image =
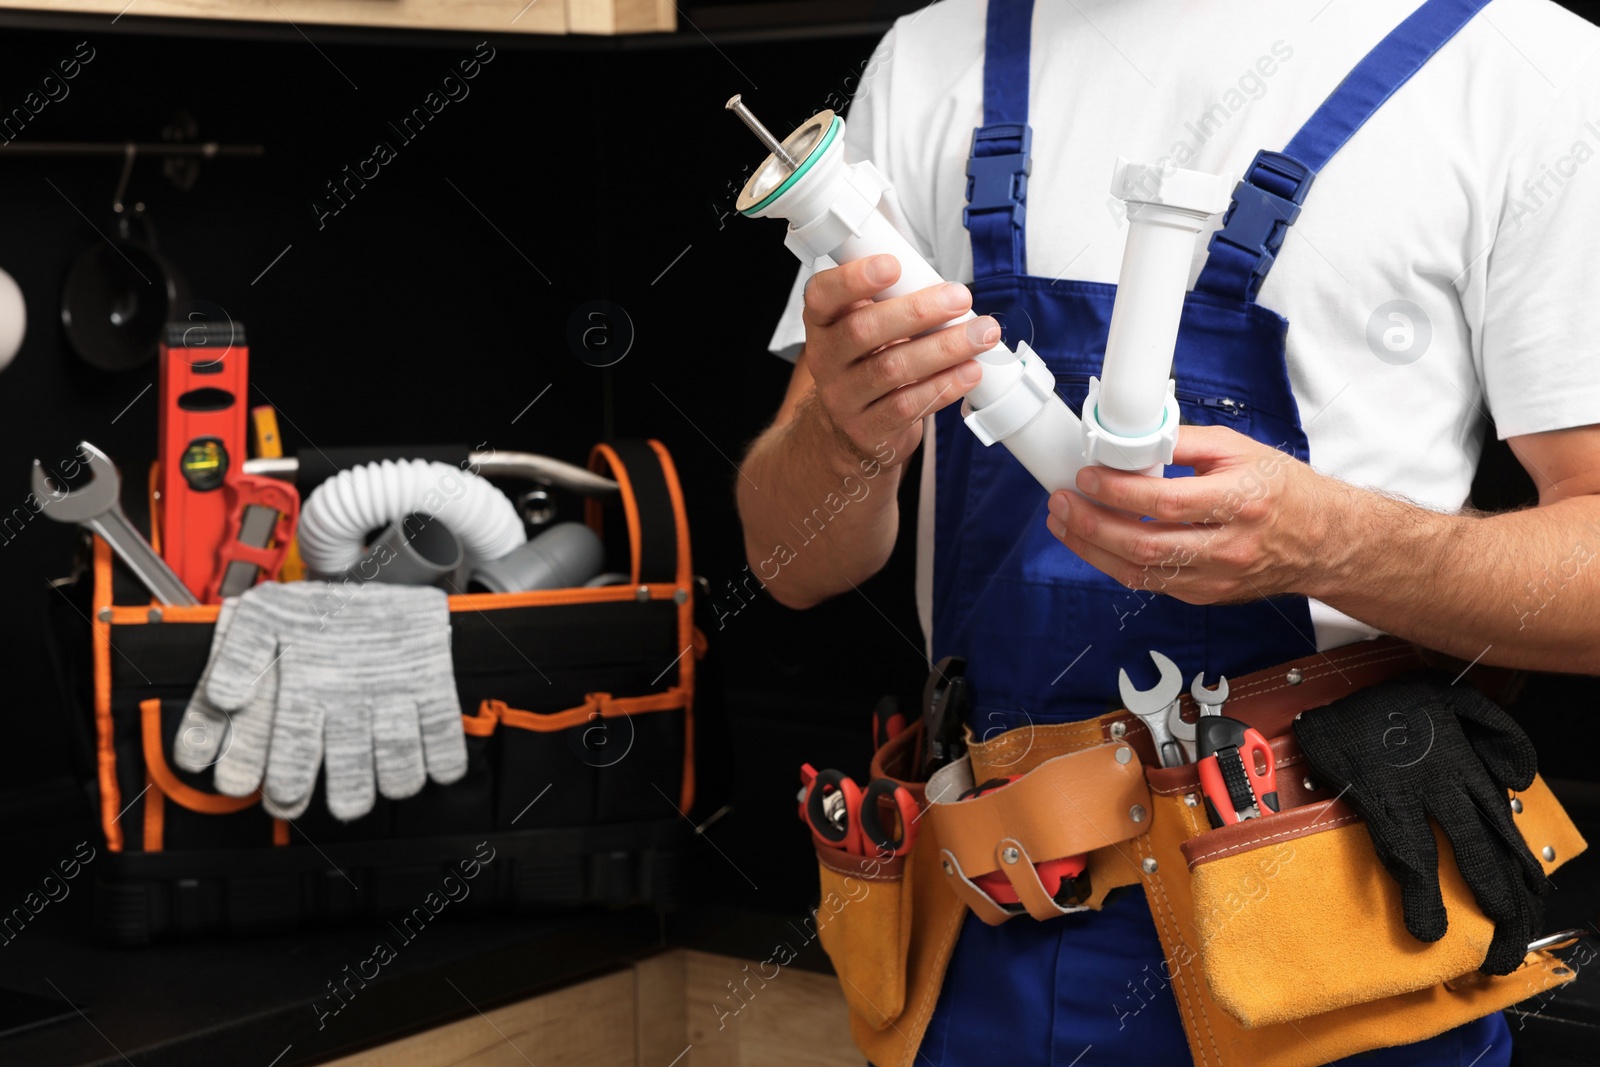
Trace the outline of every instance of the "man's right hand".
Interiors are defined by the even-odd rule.
[[[818,272],[809,279],[804,293],[805,363],[816,385],[816,404],[843,448],[857,459],[870,458],[887,443],[897,461],[909,456],[921,439],[923,417],[961,399],[981,378],[981,366],[972,359],[998,342],[1002,333],[994,318],[983,316],[920,336],[970,309],[971,295],[967,287],[949,282],[876,303],[870,297],[896,282],[901,270],[893,255],[876,255]]]

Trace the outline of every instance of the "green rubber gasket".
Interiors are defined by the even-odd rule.
[[[1158,432],[1166,425],[1166,414],[1165,405],[1163,405],[1163,416],[1162,421],[1153,433]],[[1098,404],[1096,404],[1094,413],[1096,422],[1099,422],[1100,418],[1098,408]]]
[[[785,192],[808,171],[814,161],[820,157],[836,135],[842,120],[836,115],[822,139],[801,164],[780,186],[758,203],[740,213],[750,217],[767,207]]]

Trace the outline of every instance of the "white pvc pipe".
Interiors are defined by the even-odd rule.
[[[783,217],[790,223],[785,243],[807,265],[825,256],[839,265],[877,254],[892,254],[901,266],[898,280],[874,296],[875,300],[891,299],[945,282],[878,207],[892,187],[870,163],[845,164],[842,157],[843,121],[838,119],[834,139],[810,164],[805,174],[773,201],[751,215]],[[1023,358],[1000,342],[977,357],[984,376],[968,393],[962,409],[965,420],[985,444],[1004,443],[1047,490],[1074,489],[1076,476],[1084,461],[1083,433],[1078,419],[1054,391],[1054,380],[1040,358],[1025,347]],[[969,310],[934,329],[962,323],[976,316]]]
[[[1121,468],[1159,474],[1161,465],[1171,462],[1178,431],[1179,412],[1172,388],[1172,364],[1197,235],[1228,202],[1230,178],[1202,172],[1131,163],[1119,158],[1112,174],[1112,193],[1126,200],[1128,229],[1100,378],[1092,383],[1083,416],[1088,459]]]
[[[1093,380],[1082,422],[1055,393],[1055,380],[1039,356],[1020,341],[1015,352],[999,343],[977,357],[984,374],[962,402],[963,419],[985,445],[1002,442],[1047,490],[1074,489],[1078,469],[1090,462],[1159,475],[1176,441],[1178,416],[1170,380],[1170,368],[1195,237],[1207,219],[1225,204],[1228,184],[1218,176],[1189,171],[1168,172],[1118,160],[1112,191],[1143,193],[1129,198],[1129,236],[1108,339],[1103,382]],[[802,174],[777,196],[758,197],[755,186],[773,167],[771,157],[745,185],[739,210],[754,217],[781,217],[790,223],[785,243],[807,265],[826,257],[839,265],[877,254],[892,254],[900,264],[900,277],[874,297],[875,301],[903,296],[945,281],[910,243],[884,210],[895,204],[891,185],[870,162],[843,162],[844,122],[824,111],[806,125],[832,128],[832,141],[804,158]],[[969,311],[936,328],[958,324],[976,317]]]
[[[1161,425],[1165,398],[1164,383],[1169,378],[1198,228],[1190,217],[1173,224],[1172,214],[1141,204],[1128,213],[1129,226],[1107,340],[1097,415],[1102,425],[1113,434],[1136,438],[1156,431]]]
[[[1082,423],[1058,397],[1055,402],[1041,405],[1035,417],[1024,426],[1002,441],[1008,449],[1039,483],[1052,493],[1063,488],[1077,493],[1076,480],[1078,471],[1085,465]]]
[[[880,212],[873,210],[866,215],[857,233],[851,233],[827,255],[838,264],[880,254],[890,254],[899,262],[901,273],[895,283],[873,296],[875,302],[907,295],[945,281],[893,225]],[[1002,368],[1016,360],[1016,355],[1001,342],[977,356],[985,371],[984,377],[968,394],[968,401],[978,409],[994,402],[1019,376],[1015,373],[1008,373]],[[924,332],[929,333],[974,319],[977,315],[970,310]]]

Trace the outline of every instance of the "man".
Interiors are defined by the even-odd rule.
[[[848,115],[846,158],[871,158],[897,188],[914,244],[947,279],[975,279],[873,304],[899,271],[888,256],[800,275],[770,347],[796,364],[776,419],[751,447],[737,491],[750,561],[769,559],[794,516],[807,514],[867,458],[889,455],[892,478],[918,446],[925,448],[918,523],[918,605],[933,654],[968,657],[975,729],[1013,728],[1096,716],[1116,694],[1115,675],[1155,647],[1193,670],[1234,675],[1385,633],[1481,664],[1600,673],[1600,567],[1600,378],[1591,352],[1589,242],[1600,229],[1600,122],[1600,32],[1545,0],[1390,5],[1374,0],[1262,5],[1240,0],[1177,4],[946,0],[898,21],[876,50]],[[959,421],[958,402],[980,377],[972,359],[1005,332],[1039,351],[1074,406],[1098,367],[1126,229],[1107,182],[1116,157],[1245,177],[1291,223],[1236,243],[1201,240],[1173,369],[1185,417],[1174,462],[1194,475],[1159,479],[1094,467],[1049,499],[1002,448],[983,449]],[[1188,1059],[1171,994],[1155,997],[1132,1026],[1112,1006],[1163,955],[1137,889],[1098,913],[985,927],[967,915],[918,1062],[980,1064],[1000,1046],[1022,1063],[1168,1063]],[[781,603],[802,609],[857,585],[885,563],[900,527],[895,494],[878,492],[836,517],[815,549],[794,556],[766,586]],[[1467,495],[1490,418],[1539,487],[1539,507],[1495,516],[1472,512]],[[1497,1015],[1363,1062],[1505,1064],[1510,1052],[1506,1025]],[[1020,123],[1033,131],[1024,197],[981,188],[969,204],[966,162],[974,128],[989,129],[976,153],[1021,156]],[[979,318],[935,330],[970,307]],[[1251,166],[1258,149],[1287,155]]]

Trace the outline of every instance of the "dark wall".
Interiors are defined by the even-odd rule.
[[[391,128],[476,49],[479,38],[433,38],[427,46],[13,31],[0,35],[0,107],[12,108],[84,40],[93,51],[62,99],[44,106],[18,141],[156,139],[178,114],[190,115],[202,139],[265,145],[263,159],[208,161],[187,193],[165,179],[160,161],[139,160],[127,196],[145,203],[161,249],[201,297],[249,327],[253,402],[277,406],[287,447],[454,441],[536,451],[582,463],[592,442],[611,435],[661,438],[677,459],[690,507],[697,570],[721,593],[745,572],[732,501],[733,462],[777,407],[788,368],[763,350],[796,268],[776,224],[732,215],[732,194],[761,149],[721,105],[739,90],[773,127],[788,129],[846,86],[877,39],[874,31],[813,42],[711,46],[688,34],[677,47],[568,47],[494,38],[492,61],[407,144]],[[23,352],[0,378],[0,497],[6,511],[25,502],[30,459],[63,457],[87,437],[141,480],[156,449],[155,364],[116,374],[90,370],[66,348],[58,317],[62,281],[74,258],[112,232],[111,203],[121,160],[28,159],[0,150],[0,263],[23,287],[31,323]],[[731,614],[710,635],[732,696],[737,754],[783,795],[802,758],[865,765],[868,710],[878,693],[919,679],[920,642],[903,565],[865,589],[884,615],[855,598],[800,616],[765,601]],[[24,787],[68,774],[67,738],[44,654],[42,608],[73,555],[75,531],[40,517],[0,534],[0,638],[9,670],[0,771],[8,785]],[[605,370],[580,361],[567,341],[568,321],[579,305],[601,298],[623,308],[636,336],[624,360]],[[323,185],[364,161],[382,139],[396,154],[338,213],[319,219],[312,201],[335,207]],[[740,860],[758,883],[765,849]],[[800,834],[791,805],[782,803],[783,832]]]
[[[191,191],[177,190],[154,160],[137,163],[128,198],[145,202],[163,250],[200,296],[249,326],[253,401],[278,407],[288,447],[459,441],[583,460],[592,442],[610,436],[659,437],[676,456],[689,502],[696,564],[725,606],[709,632],[727,692],[727,725],[703,732],[708,748],[732,757],[711,770],[706,795],[738,801],[715,833],[763,901],[802,900],[815,882],[791,800],[800,760],[865,771],[868,712],[879,693],[912,693],[922,677],[921,640],[910,598],[909,523],[891,568],[855,593],[801,615],[760,597],[734,615],[727,588],[746,576],[732,493],[735,460],[777,406],[788,368],[763,351],[795,270],[776,224],[731,215],[732,193],[761,150],[721,106],[738,90],[774,129],[785,130],[849,90],[878,35],[874,29],[801,42],[706,43],[687,28],[673,43],[579,44],[492,38],[493,60],[407,144],[387,125],[413,110],[461,60],[475,55],[479,38],[394,38],[383,44],[240,39],[10,30],[0,36],[0,107],[11,109],[84,40],[95,57],[24,129],[22,141],[155,139],[180,114],[191,117],[202,139],[265,145],[264,159],[205,162]],[[23,353],[0,377],[0,512],[24,503],[30,458],[65,457],[81,437],[94,441],[139,477],[155,454],[155,365],[115,374],[88,370],[64,346],[58,315],[61,282],[72,261],[109,231],[119,160],[24,159],[0,146],[0,264],[22,284],[31,323]],[[23,788],[69,775],[68,742],[44,653],[42,608],[73,555],[74,531],[41,518],[0,534],[0,637],[9,669],[0,768],[8,785]],[[600,298],[619,306],[633,326],[633,347],[618,365],[600,370],[577,357],[566,336],[575,309]],[[384,140],[396,154],[338,213],[319,219],[312,205]],[[1591,688],[1548,689],[1551,700],[1593,703]]]

